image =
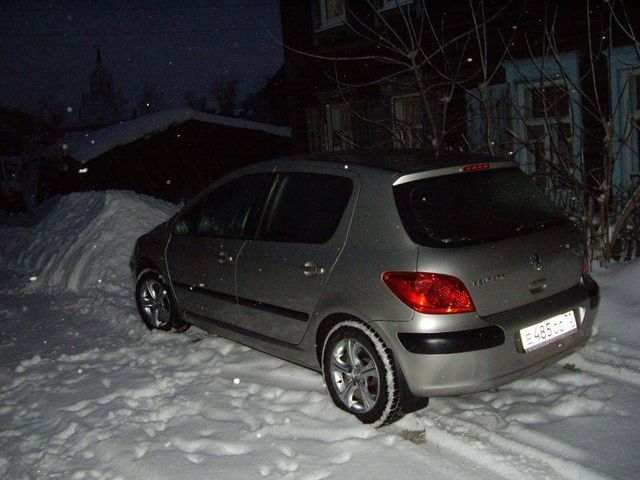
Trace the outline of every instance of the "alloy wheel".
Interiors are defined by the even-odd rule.
[[[374,407],[380,393],[380,375],[372,355],[362,343],[355,339],[346,337],[340,340],[333,349],[329,366],[331,379],[339,399],[349,410],[360,413],[368,412]]]
[[[146,320],[149,325],[154,328],[162,328],[169,325],[171,316],[171,304],[168,292],[162,284],[156,279],[152,278],[148,278],[140,285],[140,303]]]

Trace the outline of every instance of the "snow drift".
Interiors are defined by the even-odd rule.
[[[5,269],[27,275],[26,280],[30,280],[29,289],[42,288],[82,292],[94,289],[113,291],[121,290],[129,285],[129,258],[137,238],[171,216],[178,209],[175,205],[156,199],[131,192],[117,191],[75,193],[52,199],[40,207],[40,220],[33,228],[15,230],[2,254]]]

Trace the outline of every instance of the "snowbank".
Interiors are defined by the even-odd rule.
[[[186,108],[180,108],[158,112],[140,117],[133,120],[118,123],[96,131],[75,133],[66,135],[62,145],[67,155],[82,163],[89,161],[120,145],[125,145],[158,132],[162,132],[172,126],[192,120],[242,129],[262,131],[275,136],[291,137],[290,127],[279,127],[252,121],[201,112]]]
[[[36,214],[44,217],[30,229],[12,229],[11,239],[3,238],[2,269],[21,273],[29,283],[28,290],[42,288],[81,292],[96,289],[112,291],[121,290],[129,285],[129,260],[136,238],[171,216],[178,209],[175,205],[131,192],[117,191],[75,193],[46,202]]]

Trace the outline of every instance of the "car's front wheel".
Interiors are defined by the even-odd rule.
[[[404,415],[400,394],[401,382],[391,352],[384,344],[378,334],[366,325],[355,321],[345,321],[335,326],[326,337],[322,354],[323,372],[326,385],[335,404],[340,408],[354,415],[364,423],[380,426],[397,421]]]
[[[156,271],[148,271],[140,276],[136,285],[136,301],[139,313],[146,326],[150,329],[185,331],[188,325],[181,320],[177,312],[175,303],[171,294],[162,277]]]

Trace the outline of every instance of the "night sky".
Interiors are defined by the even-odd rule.
[[[0,1],[0,105],[34,109],[39,97],[50,94],[56,102],[75,111],[79,105],[81,93],[89,89],[89,74],[95,63],[96,45],[100,46],[104,64],[112,72],[116,92],[120,90],[128,100],[127,108],[134,107],[146,83],[157,83],[169,106],[181,106],[185,90],[193,90],[199,95],[208,95],[211,106],[209,87],[215,74],[226,71],[237,73],[242,81],[242,94],[256,90],[283,62],[278,0],[90,1]]]

